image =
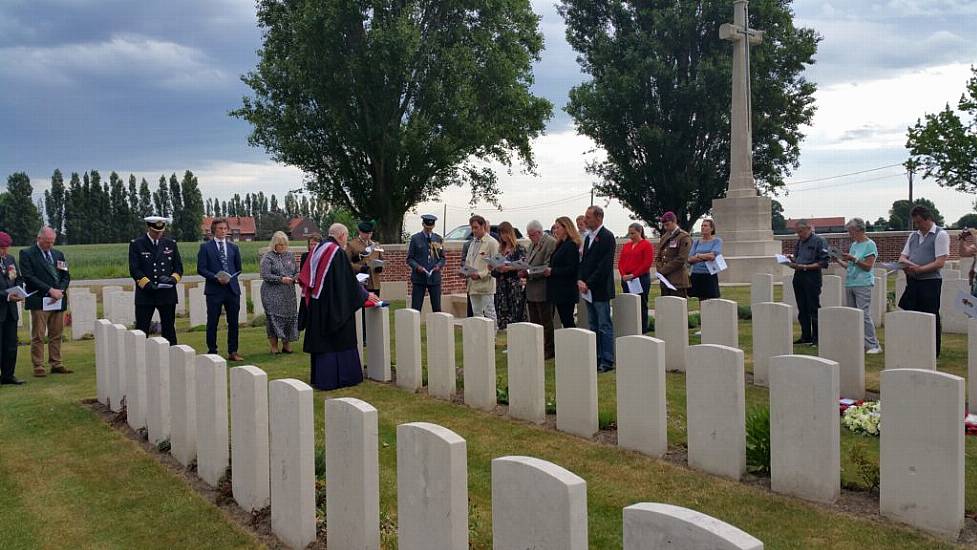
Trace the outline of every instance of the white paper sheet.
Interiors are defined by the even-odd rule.
[[[785,265],[791,263],[791,261],[787,256],[780,254],[776,254],[775,257],[778,264],[782,264]]]
[[[657,277],[668,289],[672,290],[676,290],[676,288],[665,276],[660,273],[656,272]]]
[[[721,255],[717,255],[714,260],[708,261],[705,263],[708,271],[711,275],[715,275],[727,269],[727,265],[723,256]]]
[[[956,308],[971,318],[977,318],[977,298],[965,291],[958,291],[955,303]]]
[[[633,294],[642,294],[644,291],[639,278],[633,278],[627,282],[627,289],[628,293]]]
[[[592,297],[592,293],[589,289],[587,291],[581,294],[581,296],[586,302],[591,303],[592,303],[593,299]]]
[[[11,295],[19,296],[25,299],[30,296],[36,293],[36,291],[29,293],[28,294],[23,286],[18,286],[7,289],[6,293],[8,296]]]
[[[365,273],[358,273],[360,274],[356,274],[356,278],[359,283],[364,283],[368,281],[370,277],[370,275]]]
[[[63,298],[56,300],[54,300],[48,297],[42,298],[42,305],[43,311],[61,311],[63,303]]]

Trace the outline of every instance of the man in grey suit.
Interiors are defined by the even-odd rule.
[[[545,358],[550,360],[554,355],[553,306],[547,301],[546,290],[546,280],[542,272],[534,273],[523,271],[519,275],[526,279],[526,295],[528,316],[531,323],[542,325],[544,329],[544,350]],[[532,244],[527,255],[527,262],[531,268],[539,268],[547,266],[550,258],[556,247],[556,240],[551,236],[543,232],[541,222],[534,220],[527,225],[527,234]]]

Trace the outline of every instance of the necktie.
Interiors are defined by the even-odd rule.
[[[584,245],[584,249],[586,250],[590,248],[589,247],[591,242],[591,236],[588,234],[585,239]]]
[[[225,252],[223,240],[218,242],[219,254],[219,258],[223,269],[226,270],[228,269],[226,253]]]
[[[45,251],[45,255],[47,260],[49,264],[54,265],[54,262],[53,257],[50,251]]]

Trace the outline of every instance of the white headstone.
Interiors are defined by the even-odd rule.
[[[944,334],[967,334],[967,326],[969,318],[958,305],[958,293],[963,292],[970,296],[970,286],[968,280],[948,278],[944,275],[941,292],[940,308],[941,324],[941,329]]]
[[[773,491],[819,502],[833,503],[840,495],[840,425],[838,416],[839,366],[837,362],[809,356],[787,355],[772,358],[770,362],[770,433],[771,455],[771,487]]]
[[[203,285],[199,285],[189,289],[188,294],[190,325],[191,328],[198,326],[202,326],[206,325],[207,319],[205,298],[203,292]]]
[[[270,490],[272,531],[285,543],[294,548],[304,548],[316,539],[315,480],[315,447],[312,388],[303,382],[292,379],[281,379],[269,382],[270,460]],[[338,482],[330,492],[338,492],[342,490]],[[344,548],[339,540],[335,540],[334,548]],[[330,530],[330,541],[335,535]]]
[[[598,430],[596,334],[588,330],[577,328],[556,330],[554,336],[555,348],[556,424],[557,430],[567,432],[587,438],[593,437]]]
[[[686,374],[687,428],[688,463],[690,467],[717,475],[739,480],[746,470],[745,443],[745,389],[744,356],[741,350],[722,346],[710,345],[691,346],[688,351],[689,368]]]
[[[196,408],[196,429],[197,471],[200,478],[213,487],[217,487],[221,478],[225,475],[229,466],[228,397],[227,364],[221,356],[208,354],[196,357],[196,386],[195,390]]]
[[[196,400],[195,396],[196,380],[194,371],[196,355],[194,349],[186,345],[178,345],[170,347],[170,407],[171,423],[170,430],[171,454],[184,466],[188,466],[197,458],[196,437]]]
[[[259,510],[267,506],[270,501],[269,461],[270,459],[269,438],[268,378],[265,372],[255,366],[243,366],[230,369],[230,382],[232,491],[236,502],[247,512]]]
[[[96,316],[96,302],[95,295],[90,292],[86,289],[78,289],[70,292],[70,298],[69,303],[71,310],[71,330],[72,340],[81,340],[85,335],[94,334],[94,327]]]
[[[630,336],[617,339],[616,344],[617,372],[616,384],[617,406],[617,440],[620,447],[641,452],[653,456],[663,456],[667,450],[667,425],[665,359],[665,342],[646,336]],[[704,304],[715,300],[707,300]]]
[[[363,309],[361,308],[354,313],[354,319],[358,353],[362,361],[365,362],[364,345],[364,333],[365,325],[364,327]]]
[[[178,316],[184,316],[187,314],[186,299],[186,284],[182,283],[177,283],[175,286],[175,291],[176,289],[178,299],[177,301],[175,313]]]
[[[770,356],[787,355],[793,353],[792,334],[792,324],[790,320],[791,308],[785,304],[768,302],[752,305],[753,373],[755,385],[766,386],[768,379],[768,368]]]
[[[396,354],[397,370],[396,385],[414,392],[423,386],[421,354],[420,312],[409,308],[405,308],[395,311]]]
[[[955,542],[964,522],[965,475],[964,426],[964,382],[962,378],[944,373],[915,369],[894,369],[881,372],[882,425],[880,431],[880,510],[882,515],[939,535]]]
[[[774,302],[773,285],[773,275],[765,273],[754,273],[751,278],[751,304],[770,302]]]
[[[968,323],[968,355],[967,384],[967,401],[969,405],[968,409],[977,412],[977,319],[971,319]]]
[[[896,272],[895,277],[895,298],[896,310],[900,309],[898,305],[905,291],[907,283],[905,273],[901,270]],[[883,322],[887,322],[885,319]]]
[[[162,441],[169,439],[171,426],[169,385],[170,369],[170,343],[163,337],[151,337],[145,342],[147,394],[146,421],[149,442],[155,445]]]
[[[463,361],[464,383],[464,403],[471,407],[489,411],[495,410],[496,401],[495,324],[493,320],[483,317],[471,317],[463,320]]]
[[[627,293],[625,294],[620,294],[612,300],[612,322],[614,330],[614,337],[617,338],[624,336],[639,335],[645,333],[641,328],[640,295]]]
[[[575,322],[577,327],[585,328],[589,327],[589,320],[587,306],[587,302],[583,298],[579,298],[576,310],[576,318]]]
[[[397,430],[397,489],[398,511],[398,548],[405,550],[426,550],[430,549],[465,550],[469,548],[468,531],[467,450],[465,440],[450,430],[434,424],[419,422],[398,425]]]
[[[325,452],[327,493],[326,498],[326,513],[329,544],[336,548],[378,549],[380,541],[379,534],[379,517],[378,414],[376,408],[365,402],[351,397],[325,400]]]
[[[903,368],[936,370],[937,365],[936,356],[935,315],[928,313],[909,311],[896,311],[885,314],[885,347],[884,351],[885,369],[899,369]]]
[[[125,364],[126,372],[126,397],[127,423],[134,430],[138,430],[146,426],[147,405],[146,404],[148,395],[146,373],[147,369],[146,354],[146,336],[142,331],[132,330],[125,333],[125,342],[127,350],[127,360]]]
[[[126,327],[120,324],[113,324],[110,331],[110,343],[111,367],[109,371],[110,401],[110,409],[114,412],[119,412],[123,409],[127,386],[126,375],[130,359],[126,344]]]
[[[248,321],[249,317],[247,305],[246,285],[240,284],[240,289],[238,319],[239,325],[245,325]]]
[[[739,347],[738,330],[738,305],[735,301],[720,299],[710,299],[700,302],[701,337],[700,342],[704,344],[722,345],[737,348]]]
[[[781,277],[782,285],[782,291],[783,297],[782,302],[790,306],[791,310],[790,316],[792,321],[792,323],[797,321],[797,305],[796,298],[793,287],[793,274],[789,274]]]
[[[383,382],[389,382],[392,378],[390,346],[390,316],[388,307],[373,307],[365,309],[364,313],[366,317],[367,333],[365,340],[368,346],[366,353],[367,357],[367,375],[370,379]]]
[[[29,326],[29,315],[25,315],[25,311],[23,302],[17,302],[16,304],[18,315],[17,327],[24,327],[27,323]]]
[[[512,323],[507,326],[507,343],[509,416],[542,424],[545,420],[544,334],[543,326],[529,323]]]
[[[942,270],[942,274],[944,281],[951,280],[960,279],[962,275],[959,269],[955,268],[951,266]]]
[[[428,374],[428,389],[430,395],[445,399],[451,399],[456,390],[456,357],[454,319],[450,313],[431,313],[426,319]]]
[[[843,281],[842,277],[835,275],[823,275],[821,299],[821,307],[839,307],[844,305],[843,292]]]
[[[666,343],[666,370],[684,372],[686,368],[686,350],[689,345],[687,299],[672,296],[658,297],[655,301],[655,336]]]
[[[263,283],[263,279],[257,278],[259,279],[254,279],[249,282],[251,296],[255,317],[266,315],[263,305],[261,293],[261,286]]]
[[[875,282],[872,293],[871,314],[872,320],[874,325],[877,330],[884,325],[884,316],[887,311],[888,297],[888,277],[885,270],[875,270]]]
[[[668,504],[650,503],[640,503],[623,508],[623,550],[763,550],[763,543],[740,529],[714,518],[692,510]]]
[[[112,310],[112,316],[111,320],[115,323],[128,327],[135,324],[135,315],[134,292],[128,291],[120,291],[111,294]]]
[[[818,319],[819,327],[819,337],[818,356],[835,362],[839,365],[840,397],[858,400],[864,399],[865,393],[864,314],[860,309],[845,307],[820,308]]]
[[[534,458],[518,456],[508,456],[492,459],[492,515],[493,549],[498,550],[586,550],[588,546],[586,481],[556,464]]]
[[[115,285],[109,285],[101,287],[101,292],[103,308],[103,318],[110,318],[112,300],[110,296],[114,293],[123,291],[123,287]]]
[[[110,352],[113,336],[110,331],[114,332],[111,322],[106,319],[98,319],[94,324],[95,338],[96,364],[96,393],[98,402],[104,405],[108,404],[111,393],[110,388],[110,375],[109,373],[113,359]]]

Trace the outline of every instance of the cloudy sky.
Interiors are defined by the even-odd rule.
[[[160,174],[191,169],[199,176],[206,197],[259,190],[281,194],[300,185],[301,175],[295,168],[273,164],[262,151],[247,146],[248,125],[227,115],[249,91],[238,78],[254,66],[260,41],[252,0],[179,0],[136,2],[129,0],[1,0],[0,7],[0,175],[26,170],[38,191],[43,190],[53,170],[133,173],[154,183]],[[794,0],[798,24],[814,28],[825,37],[808,77],[819,84],[817,115],[802,149],[801,166],[791,179],[790,194],[780,198],[788,216],[884,216],[892,201],[907,196],[906,179],[897,165],[905,159],[905,129],[924,113],[940,110],[947,101],[956,102],[977,58],[977,0]],[[486,206],[477,210],[495,222],[508,219],[521,226],[536,216],[546,223],[561,214],[578,214],[588,203],[592,179],[583,170],[593,144],[577,134],[563,111],[568,90],[583,79],[564,37],[564,25],[550,0],[532,0],[541,17],[547,48],[537,68],[535,91],[558,106],[545,136],[536,143],[539,177],[503,173],[503,213]],[[973,209],[973,197],[937,188],[934,182],[918,182],[916,195],[931,198],[950,221]],[[449,228],[462,223],[469,213],[466,190],[452,189],[438,202],[419,205],[417,212],[447,213]],[[626,210],[611,202],[608,225],[621,234],[629,221]],[[833,176],[864,171],[861,175],[838,178]],[[416,216],[408,215],[407,226],[416,225]]]

